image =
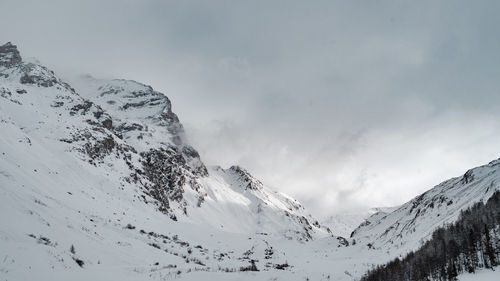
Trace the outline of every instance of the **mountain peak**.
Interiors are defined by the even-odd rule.
[[[242,185],[247,189],[255,190],[259,190],[263,188],[263,184],[258,180],[253,177],[248,171],[241,167],[236,165],[232,166],[228,169],[228,170],[234,174],[242,181]]]
[[[1,46],[0,47],[0,66],[9,67],[11,67],[17,64],[21,63],[22,59],[16,45],[14,45],[10,42],[7,42],[7,43]]]

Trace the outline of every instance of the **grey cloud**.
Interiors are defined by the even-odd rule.
[[[165,93],[172,99],[174,108],[187,128],[189,136],[208,163],[227,165],[240,163],[268,183],[302,200],[318,215],[358,206],[399,204],[442,180],[497,157],[500,137],[500,122],[496,116],[500,106],[499,68],[500,62],[500,20],[497,14],[499,1],[340,1],[249,1],[245,2],[223,1],[19,1],[3,0],[0,6],[3,12],[0,23],[4,27],[0,33],[2,40],[16,42],[25,56],[35,56],[62,74],[89,72],[96,76],[128,78],[144,82]]]

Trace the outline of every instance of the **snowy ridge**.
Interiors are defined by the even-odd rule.
[[[210,177],[205,178],[202,185],[206,187],[207,195],[204,203],[211,208],[201,208],[190,216],[195,220],[202,222],[217,222],[216,225],[228,231],[242,233],[257,233],[265,235],[271,235],[279,233],[290,240],[297,236],[301,240],[311,240],[318,233],[322,233],[323,237],[327,233],[327,229],[322,229],[318,222],[310,218],[305,209],[300,203],[283,194],[270,190],[254,178],[242,177],[240,173],[235,171],[245,171],[241,168],[232,166],[229,170],[218,167],[209,168]],[[249,188],[250,183],[259,183],[258,188]],[[239,214],[236,216],[228,216],[228,214]],[[279,227],[285,224],[287,228]],[[235,218],[239,222],[232,222]]]
[[[350,236],[360,242],[367,243],[376,248],[400,248],[408,250],[418,248],[425,240],[429,239],[433,231],[439,227],[457,220],[461,210],[465,210],[475,203],[481,201],[486,202],[496,190],[500,190],[500,160],[495,160],[486,165],[469,170],[462,176],[448,180],[406,203],[392,212],[375,214],[364,222]]]

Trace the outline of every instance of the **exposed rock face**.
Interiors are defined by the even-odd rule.
[[[183,155],[185,159],[187,164],[190,166],[193,171],[193,173],[199,176],[204,177],[209,175],[206,167],[200,159],[200,155],[199,154],[193,147],[188,145],[184,145],[183,147],[182,145],[182,155]]]
[[[240,181],[241,185],[242,186],[246,189],[255,190],[259,190],[263,188],[263,183],[253,177],[250,173],[243,168],[239,166],[231,166],[228,171],[235,174]]]
[[[124,120],[131,116],[141,119],[148,119],[159,125],[164,126],[172,136],[172,140],[176,145],[180,145],[182,141],[184,130],[176,114],[172,112],[172,108],[170,100],[160,92],[154,91],[152,87],[130,80],[115,79],[110,81],[101,82],[96,80],[94,81],[102,83],[98,87],[96,91],[97,99],[102,100],[106,108],[111,109],[115,112],[116,117]]]
[[[146,180],[141,181],[146,189],[146,193],[158,201],[159,206],[159,210],[167,214],[171,210],[170,201],[175,201],[181,204],[184,209],[184,213],[188,213],[185,208],[187,204],[184,199],[183,194],[185,192],[184,187],[188,184],[194,191],[199,192],[200,186],[196,181],[196,177],[190,172],[185,160],[174,145],[167,148],[151,149],[150,151],[141,153],[142,161],[142,171],[138,175]]]
[[[474,175],[473,170],[469,170],[463,175],[462,182],[463,184],[467,184],[471,183],[474,179]]]
[[[1,46],[0,47],[0,66],[3,66],[8,68],[18,64],[22,62],[22,59],[16,45],[14,45],[10,42],[9,42]]]
[[[89,76],[80,78],[84,84],[83,95],[94,102],[82,103],[70,110],[75,113],[86,113],[93,104],[110,114],[104,118],[98,119],[103,127],[111,131],[128,145],[137,149],[135,156],[138,162],[132,164],[127,160],[131,171],[126,180],[135,183],[140,186],[144,194],[140,197],[146,202],[152,202],[157,205],[160,211],[167,214],[173,219],[177,219],[176,213],[188,214],[188,207],[201,206],[205,193],[200,190],[199,178],[210,176],[207,169],[201,160],[198,152],[185,142],[184,129],[177,116],[172,110],[171,102],[165,95],[155,90],[150,86],[130,80],[117,79],[109,80],[100,80]],[[186,201],[186,189],[190,190],[190,196],[196,197]],[[105,148],[97,151],[107,152]]]
[[[53,71],[43,66],[37,64],[29,63],[22,63],[17,70],[21,73],[20,82],[21,84],[34,85],[47,88],[55,86],[59,88],[64,88],[74,93],[75,93],[74,89],[69,86],[69,85],[58,78]]]
[[[297,201],[283,194],[270,190],[241,167],[235,165],[229,169],[207,169],[195,148],[189,145],[178,117],[173,111],[170,100],[163,94],[146,85],[134,81],[117,79],[105,80],[82,76],[81,81],[73,81],[78,91],[62,80],[51,70],[39,64],[23,62],[15,46],[8,44],[1,47],[0,84],[0,125],[2,120],[16,120],[23,134],[33,135],[51,143],[50,149],[58,149],[53,155],[63,154],[70,159],[83,160],[85,164],[78,163],[78,169],[93,171],[92,175],[105,175],[106,183],[112,183],[112,189],[127,190],[133,198],[131,202],[146,202],[174,220],[188,219],[213,226],[224,225],[225,229],[237,232],[277,233],[291,239],[306,241],[312,239],[313,234],[324,235],[320,227]],[[22,119],[18,116],[31,116]]]

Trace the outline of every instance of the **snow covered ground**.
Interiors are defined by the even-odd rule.
[[[496,270],[486,269],[481,270],[473,274],[467,273],[460,275],[458,278],[459,281],[496,281],[500,280],[500,271],[497,267]]]

